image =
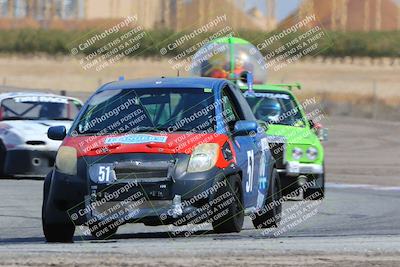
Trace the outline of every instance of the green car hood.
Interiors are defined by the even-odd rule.
[[[303,156],[299,161],[303,163],[309,163],[322,164],[324,160],[324,151],[323,147],[315,133],[307,127],[298,127],[282,125],[269,125],[267,132],[268,137],[272,139],[275,135],[279,139],[283,137],[285,139],[286,147],[285,159],[288,161],[293,161],[290,151],[295,147],[301,148],[305,152],[309,146],[315,147],[318,151],[318,158],[315,160],[309,160],[307,157]]]

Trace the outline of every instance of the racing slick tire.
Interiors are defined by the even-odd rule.
[[[323,164],[323,173],[319,175],[317,179],[321,179],[321,187],[317,188],[307,188],[303,193],[303,198],[309,200],[320,200],[324,199],[325,195],[325,168]]]
[[[47,242],[51,243],[55,242],[64,243],[72,243],[73,237],[75,231],[75,227],[72,223],[58,224],[46,224],[46,207],[50,186],[50,181],[52,173],[51,171],[45,178],[43,193],[42,216],[42,227],[45,238]]]
[[[223,186],[218,189],[214,199],[221,197],[222,201],[219,203],[214,203],[214,209],[213,218],[212,223],[213,229],[215,233],[223,233],[240,232],[243,226],[244,219],[243,196],[241,181],[239,175],[232,175],[227,178],[227,182],[225,186]],[[227,200],[229,204],[225,206],[224,204]],[[226,198],[223,196],[229,196]]]
[[[2,141],[0,139],[0,177],[3,178],[8,178],[8,177],[5,173],[5,168],[6,152],[7,154],[6,148]]]
[[[279,175],[275,167],[272,172],[270,183],[268,189],[268,195],[263,208],[259,211],[251,215],[252,223],[256,229],[269,228],[277,228],[281,220],[282,204],[282,195]]]

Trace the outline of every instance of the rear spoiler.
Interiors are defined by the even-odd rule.
[[[292,90],[292,88],[298,88],[296,89],[301,90],[302,88],[301,84],[296,82],[297,83],[289,84],[273,84],[274,86],[285,87],[286,87],[290,90]]]

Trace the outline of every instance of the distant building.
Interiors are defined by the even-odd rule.
[[[275,16],[275,0],[264,0],[267,7],[267,14],[264,14],[256,8],[251,9],[248,13],[244,11],[244,0],[127,0],[0,0],[0,19],[22,20],[27,19],[31,21],[48,21],[47,26],[56,19],[58,24],[64,20],[80,20],[84,25],[85,21],[102,20],[113,20],[132,15],[138,15],[138,20],[143,27],[148,28],[167,28],[175,30],[181,30],[191,28],[208,22],[218,15],[225,14],[228,19],[226,25],[232,26],[235,29],[267,30],[272,30],[276,27],[277,23]]]
[[[287,23],[294,17],[298,16],[303,17],[307,14],[315,14],[319,21],[318,23],[322,24],[325,29],[343,31],[383,31],[400,30],[400,7],[395,1],[391,0],[314,0],[303,0],[299,8],[291,16],[281,23],[281,25],[285,25]]]

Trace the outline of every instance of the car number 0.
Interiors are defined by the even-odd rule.
[[[99,169],[99,174],[98,178],[99,182],[109,182],[110,178],[111,167],[109,166],[100,166]]]
[[[248,180],[246,183],[246,192],[251,192],[253,188],[254,172],[254,151],[252,150],[248,151],[247,152],[248,161],[247,172],[248,176]]]

